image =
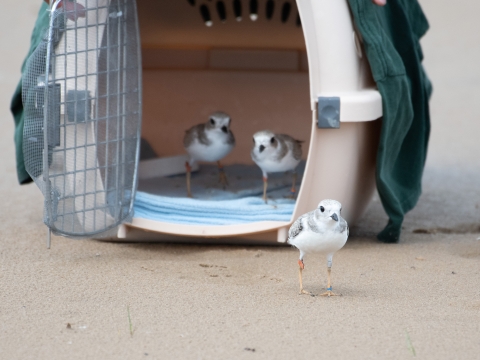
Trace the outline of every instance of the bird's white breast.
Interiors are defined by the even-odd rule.
[[[288,242],[293,245],[305,253],[319,252],[327,254],[332,254],[341,249],[345,244],[347,240],[347,232],[346,230],[341,233],[333,229],[326,229],[321,233],[317,233],[309,229],[308,229],[306,218],[302,220],[303,230],[294,238]]]
[[[294,170],[298,165],[300,161],[295,159],[294,158],[292,153],[289,149],[289,151],[283,158],[278,161],[273,156],[263,159],[259,159],[255,161],[260,168],[264,171],[268,173],[288,171]]]
[[[210,132],[206,132],[206,137],[210,140],[210,144],[206,145],[199,142],[198,139],[195,139],[190,146],[186,149],[191,158],[198,161],[215,162],[220,160],[230,153],[233,148],[233,145],[226,142],[227,137],[221,134],[217,134],[212,131]]]

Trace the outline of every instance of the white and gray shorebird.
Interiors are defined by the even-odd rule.
[[[235,145],[235,137],[230,129],[231,119],[229,115],[223,112],[218,111],[210,115],[209,120],[205,123],[199,124],[192,127],[186,131],[183,141],[184,147],[189,156],[189,160],[186,162],[187,196],[192,198],[190,185],[191,173],[191,168],[196,161],[217,162],[219,173],[219,178],[224,188],[229,184],[220,161],[231,152]]]
[[[263,194],[263,198],[266,203],[267,201],[268,173],[293,171],[293,181],[291,191],[293,197],[295,193],[296,174],[295,170],[302,158],[302,150],[301,145],[302,141],[297,140],[290,136],[285,134],[276,134],[268,130],[264,130],[258,132],[253,135],[253,147],[251,151],[252,160],[262,169],[264,185]]]
[[[289,230],[288,239],[288,243],[299,249],[300,255],[298,262],[299,270],[300,294],[311,294],[303,289],[302,276],[304,265],[303,261],[305,254],[312,253],[320,253],[325,255],[327,260],[327,272],[328,276],[327,291],[321,296],[332,296],[337,295],[332,292],[331,277],[332,260],[334,253],[342,248],[346,243],[349,233],[349,229],[347,223],[341,216],[341,212],[342,208],[341,203],[335,200],[326,199],[321,201],[316,209],[301,216],[295,221]]]

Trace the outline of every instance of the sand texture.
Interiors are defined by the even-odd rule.
[[[274,247],[139,243],[135,244],[54,238],[51,250],[46,249],[46,229],[42,222],[42,197],[35,185],[18,186],[15,172],[12,118],[7,108],[20,74],[19,69],[27,48],[40,0],[24,0],[20,6],[17,1],[4,1],[0,13],[0,38],[2,53],[0,64],[0,154],[0,359],[292,359],[297,358],[324,359],[478,359],[480,355],[480,285],[480,126],[480,32],[477,17],[480,12],[480,2],[472,0],[454,3],[443,0],[422,0],[422,5],[430,21],[431,30],[423,41],[426,68],[434,83],[431,144],[424,180],[424,192],[417,207],[407,215],[400,244],[381,244],[374,237],[387,221],[379,200],[375,198],[344,248],[335,255],[332,274],[334,290],[344,296],[329,298],[298,295],[297,251],[289,247]],[[326,288],[326,265],[323,258],[313,256],[305,258],[304,287],[317,295]]]

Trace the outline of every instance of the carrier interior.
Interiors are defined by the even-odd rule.
[[[236,147],[222,162],[230,182],[232,197],[224,192],[217,180],[217,170],[215,164],[201,164],[200,169],[192,178],[193,198],[208,200],[240,199],[244,196],[256,196],[259,200],[262,194],[256,194],[256,189],[263,187],[261,171],[251,160],[252,135],[259,130],[268,129],[278,133],[285,133],[303,141],[303,159],[307,159],[311,128],[311,113],[309,99],[308,65],[304,37],[295,1],[247,0],[210,1],[204,0],[137,0],[142,49],[143,81],[143,110],[142,139],[146,140],[158,158],[141,162],[140,168],[139,193],[137,204],[145,194],[168,196],[180,203],[187,200],[185,187],[183,138],[186,128],[207,121],[213,111],[224,111],[232,117],[231,127],[236,139]],[[271,184],[284,182],[287,186],[274,195],[282,198],[289,194],[291,174],[272,175]],[[215,196],[199,195],[199,186],[205,186]],[[209,225],[206,219],[192,220]],[[296,203],[292,199],[291,214]],[[157,219],[167,219],[161,213]]]

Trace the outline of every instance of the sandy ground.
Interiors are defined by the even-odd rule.
[[[297,357],[344,359],[476,359],[480,353],[480,174],[479,158],[480,108],[480,28],[476,17],[480,10],[480,3],[473,0],[453,3],[445,0],[421,0],[433,28],[423,41],[427,70],[434,81],[435,93],[432,102],[432,137],[424,184],[424,193],[417,207],[406,218],[401,243],[393,245],[380,244],[374,237],[387,219],[378,200],[374,200],[344,249],[335,255],[333,273],[334,288],[344,296],[328,298],[297,295],[297,251],[292,248],[153,244],[124,244],[54,238],[52,250],[45,249],[46,230],[42,223],[42,201],[39,190],[33,185],[19,187],[16,180],[12,137],[13,122],[8,110],[10,98],[19,76],[19,67],[28,47],[30,33],[40,0],[24,0],[21,6],[14,6],[17,2],[5,2],[0,13],[0,38],[2,53],[0,64],[0,151],[0,199],[0,355],[0,359],[162,359],[166,358],[197,359],[259,358],[286,359]],[[306,258],[305,287],[316,293],[323,291],[326,280],[324,259]]]

